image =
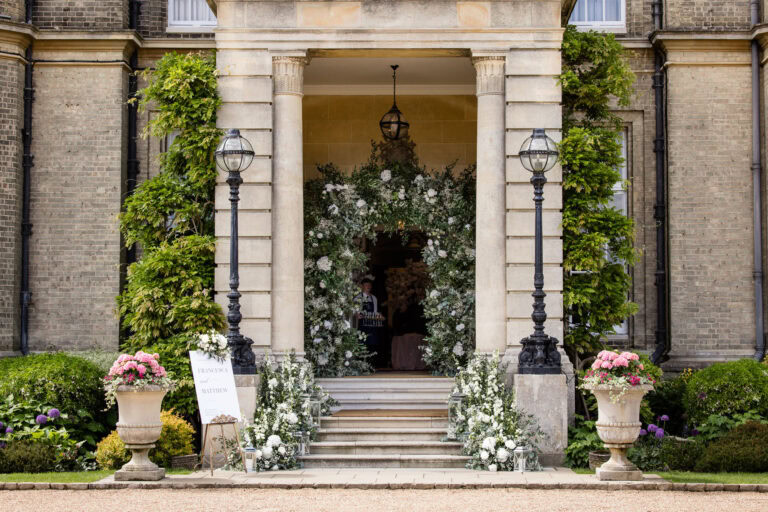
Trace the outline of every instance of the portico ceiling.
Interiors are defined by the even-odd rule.
[[[398,94],[473,94],[475,86],[475,71],[469,57],[401,57],[315,57],[305,69],[305,79],[306,94],[392,94],[392,71],[389,65],[398,64],[397,74]]]

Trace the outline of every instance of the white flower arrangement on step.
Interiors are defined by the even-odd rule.
[[[515,470],[513,452],[519,445],[532,449],[525,464],[527,470],[541,470],[538,460],[538,444],[544,435],[533,416],[525,414],[514,407],[513,400],[513,393],[505,388],[505,370],[499,359],[498,352],[490,357],[475,354],[469,361],[467,367],[461,370],[456,377],[455,393],[463,393],[465,397],[457,413],[456,436],[464,441],[464,453],[472,457],[466,466],[472,469],[494,471],[510,471]]]

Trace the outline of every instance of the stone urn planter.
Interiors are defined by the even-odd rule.
[[[628,450],[638,437],[641,426],[640,417],[640,407],[643,396],[653,389],[652,385],[645,384],[631,387],[622,394],[618,400],[611,398],[620,395],[622,389],[609,385],[600,385],[584,387],[595,395],[598,405],[598,419],[596,423],[597,431],[606,448],[610,450],[611,456],[609,460],[596,469],[596,474],[599,480],[623,481],[628,480],[642,480],[642,473],[626,456]]]
[[[126,386],[118,386],[116,393],[119,415],[117,426],[118,435],[132,453],[132,459],[114,474],[115,481],[125,481],[132,480],[151,481],[163,479],[165,475],[165,469],[158,466],[149,459],[148,453],[155,445],[161,434],[162,424],[160,417],[162,400],[169,389],[164,387],[153,385],[142,387]]]

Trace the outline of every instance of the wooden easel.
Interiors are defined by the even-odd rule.
[[[208,435],[211,428],[217,424],[220,428],[221,438],[224,439],[224,425],[231,425],[234,431],[239,452],[240,451],[244,469],[244,472],[247,473],[247,469],[245,456],[245,452],[242,450],[237,425],[235,421],[227,421],[225,422],[220,422],[205,424],[204,423],[205,433],[201,448],[200,461],[198,465],[202,468],[203,461],[204,457],[205,447],[208,440]],[[211,435],[211,442],[209,452],[209,457],[211,476],[213,476],[214,443],[215,445],[214,439]],[[226,459],[226,449],[224,446],[225,454]]]

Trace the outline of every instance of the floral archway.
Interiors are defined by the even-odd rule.
[[[352,326],[350,320],[357,308],[354,298],[359,292],[356,278],[366,272],[368,257],[362,249],[362,239],[375,240],[378,232],[401,233],[406,239],[409,231],[422,231],[429,237],[421,254],[431,276],[423,304],[427,330],[423,359],[434,374],[453,375],[466,362],[474,347],[475,267],[475,177],[473,168],[458,172],[451,167],[435,173],[419,166],[413,151],[413,142],[408,141],[374,143],[370,160],[347,176],[332,164],[319,167],[321,178],[306,182],[304,215],[305,243],[305,355],[314,365],[318,376],[339,376],[364,374],[372,371],[365,346],[361,342],[364,335]]]

